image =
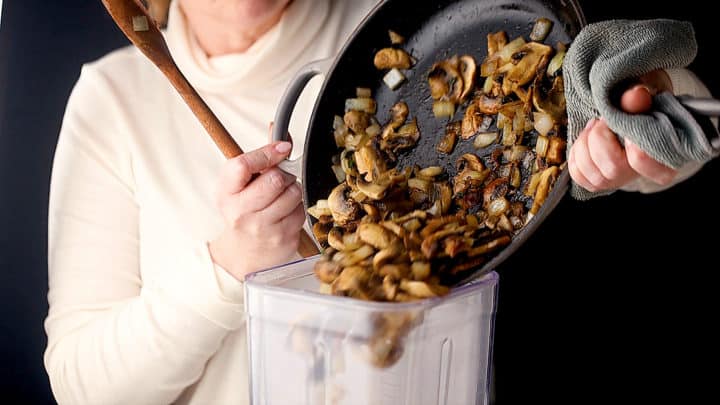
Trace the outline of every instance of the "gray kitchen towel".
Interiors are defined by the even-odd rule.
[[[653,70],[686,67],[696,57],[697,47],[693,28],[690,23],[665,19],[636,21],[628,20],[612,20],[591,24],[583,28],[570,47],[564,60],[563,69],[568,116],[568,150],[590,119],[603,116],[611,129],[622,138],[629,139],[656,160],[668,166],[676,169],[691,161],[705,162],[718,155],[719,151],[712,148],[704,132],[692,115],[670,93],[660,93],[653,98],[653,113],[632,115],[624,112],[614,105],[613,98],[618,87]],[[608,193],[592,193],[572,183],[571,196],[583,200]]]

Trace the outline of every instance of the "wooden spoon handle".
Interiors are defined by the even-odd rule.
[[[206,130],[211,138],[226,158],[230,159],[244,153],[223,125],[179,70],[176,67],[169,72],[163,71],[171,83]]]

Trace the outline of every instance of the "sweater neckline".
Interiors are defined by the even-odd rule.
[[[177,1],[171,2],[167,29],[165,33],[169,48],[179,68],[191,83],[200,91],[214,93],[222,93],[261,89],[283,80],[295,71],[290,71],[293,61],[300,57],[305,49],[310,46],[322,28],[329,15],[329,0],[294,0],[285,11],[279,22],[261,37],[245,52],[212,57],[207,56],[188,27],[186,18]]]

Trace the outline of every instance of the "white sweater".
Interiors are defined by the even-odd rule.
[[[55,158],[49,212],[49,314],[45,324],[48,337],[45,363],[57,402],[69,404],[248,404],[248,382],[242,284],[212,264],[205,244],[219,233],[223,225],[213,199],[216,180],[224,158],[160,72],[133,48],[124,48],[86,66],[69,100]],[[166,39],[180,67],[246,152],[267,144],[268,123],[273,119],[275,107],[291,76],[305,63],[334,55],[376,0],[295,0],[280,23],[243,54],[207,59],[190,36],[179,8],[173,4]],[[320,84],[316,81],[300,102],[290,128],[298,151],[303,145],[306,124]],[[693,77],[680,73],[673,75],[675,89],[684,92],[700,85]]]
[[[66,404],[247,404],[249,400],[242,284],[212,264],[206,245],[223,227],[214,199],[215,184],[224,158],[160,72],[135,49],[129,46],[84,67],[68,103],[55,157],[49,209],[49,314],[45,324],[48,337],[45,363],[57,401]],[[280,23],[243,54],[207,59],[191,38],[178,5],[173,4],[166,38],[179,66],[245,151],[267,144],[269,123],[273,120],[276,105],[290,78],[304,63],[334,55],[377,0],[294,0]],[[319,79],[299,103],[291,128],[297,150],[301,150]]]

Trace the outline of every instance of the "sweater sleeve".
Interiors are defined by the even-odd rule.
[[[679,95],[689,95],[697,97],[711,97],[710,92],[697,76],[687,69],[668,69],[666,70],[671,80],[674,94]],[[621,188],[624,191],[632,191],[644,193],[652,193],[662,191],[672,187],[687,179],[699,171],[703,166],[703,162],[689,162],[678,170],[678,174],[672,183],[665,186],[661,186],[647,179],[641,177]]]
[[[48,341],[44,360],[54,394],[60,404],[151,404],[170,403],[201,377],[205,364],[219,348],[224,337],[243,323],[241,285],[219,280],[205,243],[201,241],[184,251],[178,251],[169,269],[157,269],[159,273],[173,273],[162,281],[142,279],[139,258],[138,206],[135,197],[130,148],[122,129],[123,114],[114,99],[112,84],[93,69],[86,67],[74,89],[67,106],[54,160],[49,210],[49,313],[45,323]]]

